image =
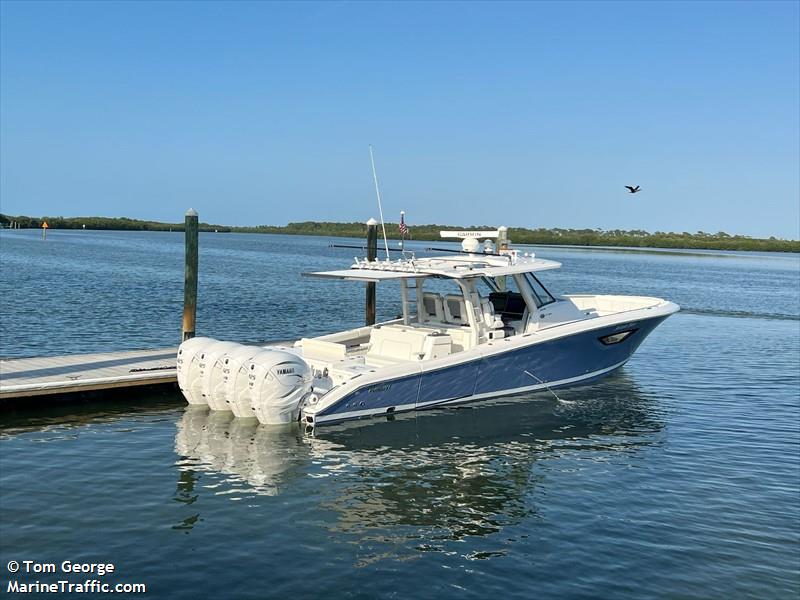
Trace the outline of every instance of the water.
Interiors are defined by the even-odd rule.
[[[791,598],[800,595],[800,257],[735,253],[657,254],[538,248],[538,255],[564,262],[564,270],[542,274],[552,291],[646,294],[674,299],[685,309],[661,325],[620,372],[596,385],[529,397],[327,428],[310,437],[294,427],[270,428],[190,409],[171,395],[0,416],[0,585],[6,590],[8,560],[115,562],[118,571],[103,581],[145,583],[154,597],[488,598]],[[1,355],[16,356],[171,345],[178,338],[182,295],[182,236],[176,233],[50,232],[45,243],[33,232],[0,232]],[[341,267],[356,250],[330,250],[324,238],[206,234],[201,236],[201,273],[198,327],[204,334],[242,341],[292,338],[360,324],[362,319],[363,287],[298,277],[299,271]],[[386,284],[379,285],[379,305],[386,317],[398,311]],[[54,581],[53,576],[29,575],[18,581]]]

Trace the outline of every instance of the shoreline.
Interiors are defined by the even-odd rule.
[[[703,250],[784,253],[800,253],[800,241],[774,238],[758,238],[724,233],[710,234],[703,232],[689,233],[630,231],[617,230],[533,229],[509,227],[509,236],[513,244],[568,248],[581,247],[614,250]],[[46,220],[51,230],[129,231],[142,231],[183,232],[184,224],[121,218],[99,217],[45,217],[13,216],[0,214],[0,227],[7,230],[13,222],[19,229],[39,230]],[[365,224],[353,222],[301,222],[284,225],[261,225],[252,227],[230,226],[200,223],[200,232],[299,235],[344,238],[363,238],[366,232]],[[494,229],[488,226],[458,226],[429,224],[408,226],[410,241],[440,241],[439,229],[479,230]],[[393,240],[400,240],[398,223],[386,223],[387,237]]]

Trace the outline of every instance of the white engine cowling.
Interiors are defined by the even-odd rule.
[[[223,385],[215,390],[215,405],[225,401],[227,409],[232,411],[235,416],[241,418],[255,418],[256,416],[251,404],[249,389],[247,385],[248,375],[244,367],[249,360],[262,351],[260,347],[242,346],[229,352],[222,357],[222,371]]]
[[[236,345],[235,343],[207,338],[207,343],[191,347],[196,349],[187,374],[185,395],[191,404],[208,404],[207,394],[209,381],[217,356]]]
[[[217,341],[206,337],[195,337],[185,341],[179,346],[177,357],[177,378],[179,387],[189,404],[196,405],[205,405],[206,402],[202,395],[200,387],[200,355],[205,347]]]
[[[234,342],[218,342],[207,347],[203,350],[205,366],[201,380],[201,393],[205,401],[212,410],[230,411],[230,407],[225,401],[225,395],[220,391],[224,384],[224,357],[229,353],[235,351],[243,346]]]
[[[236,380],[235,394],[237,398],[246,397],[249,401],[256,416],[261,424],[284,424],[296,421],[303,402],[312,391],[313,375],[309,365],[296,355],[282,350],[264,350],[246,361]]]

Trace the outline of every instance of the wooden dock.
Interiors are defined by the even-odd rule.
[[[148,386],[177,383],[176,348],[49,357],[0,360],[0,401],[36,396],[54,396],[140,386]]]

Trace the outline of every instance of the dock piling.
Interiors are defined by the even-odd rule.
[[[498,228],[499,235],[498,239],[497,250],[507,250],[509,246],[508,227],[502,226]]]
[[[190,207],[185,216],[185,271],[184,294],[184,303],[182,327],[182,341],[195,337],[196,325],[196,308],[198,281],[198,236],[199,226],[198,213]]]
[[[373,281],[366,283],[366,299],[365,303],[366,325],[374,325],[376,321],[376,285]],[[367,222],[367,260],[371,262],[377,260],[377,244],[378,236],[377,227],[378,223],[374,218],[370,218]]]

